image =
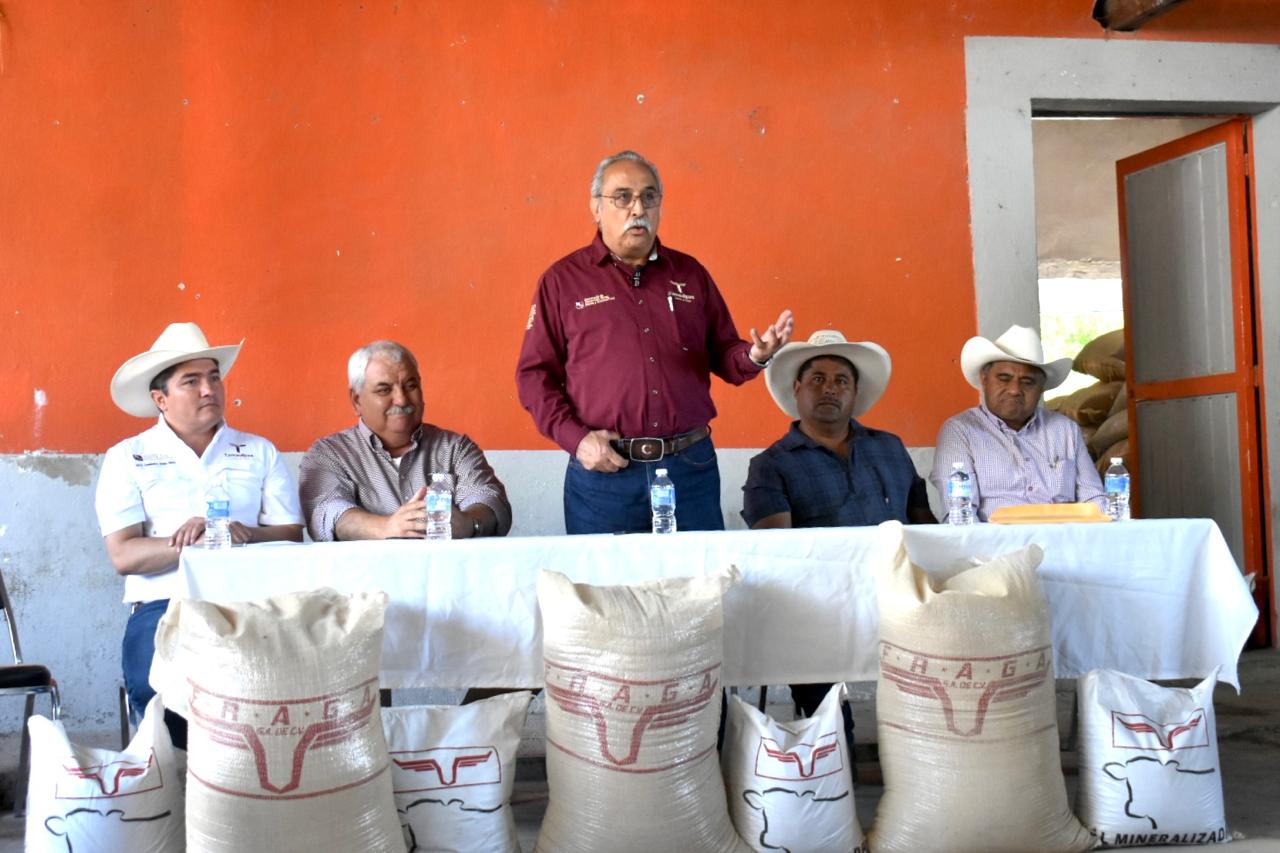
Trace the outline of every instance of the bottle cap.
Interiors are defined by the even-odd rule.
[[[1123,457],[1111,457],[1110,460],[1111,464],[1123,464]]]
[[[952,463],[952,469],[955,470],[960,470],[960,471],[964,470],[964,463],[961,461],[956,461]]]
[[[667,475],[668,470],[664,468],[656,469],[655,475],[659,477]]]

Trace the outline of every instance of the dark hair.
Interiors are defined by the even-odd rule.
[[[815,361],[823,359],[829,359],[843,362],[851,371],[855,384],[859,381],[859,373],[855,365],[848,359],[842,356],[831,354],[822,354],[810,358],[801,364],[796,377],[796,381],[801,381],[805,373],[808,369]]]
[[[149,389],[152,391],[158,391],[167,395],[167,384],[178,368],[179,364],[175,364],[165,369],[154,376],[150,383]]]

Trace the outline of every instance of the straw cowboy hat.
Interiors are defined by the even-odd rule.
[[[128,414],[140,417],[154,417],[159,412],[150,394],[150,383],[155,376],[169,367],[188,361],[207,358],[216,360],[224,377],[228,374],[243,344],[210,347],[202,330],[194,323],[174,323],[169,325],[148,350],[127,360],[117,371],[111,381],[111,396],[116,405]]]
[[[1037,333],[1029,327],[1014,325],[993,341],[980,336],[971,337],[964,345],[961,354],[961,370],[968,383],[975,388],[981,390],[980,372],[982,367],[995,361],[1008,361],[1031,365],[1042,369],[1046,376],[1045,390],[1053,389],[1064,381],[1072,368],[1072,359],[1064,358],[1049,362],[1045,361],[1041,340]]]
[[[825,355],[843,357],[854,365],[858,372],[857,389],[852,415],[860,416],[870,409],[884,393],[891,374],[891,358],[884,348],[874,342],[848,342],[840,331],[827,329],[813,333],[807,342],[790,342],[779,349],[765,371],[766,385],[776,404],[793,419],[799,417],[794,390],[794,384],[800,366],[809,359]]]

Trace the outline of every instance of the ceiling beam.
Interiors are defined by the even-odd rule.
[[[1105,29],[1113,31],[1134,31],[1150,20],[1161,15],[1182,4],[1185,0],[1095,0],[1092,16]]]

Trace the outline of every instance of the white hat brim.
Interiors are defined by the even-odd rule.
[[[192,351],[149,351],[130,358],[116,372],[111,381],[110,387],[112,400],[120,409],[133,416],[148,418],[155,417],[159,412],[150,394],[150,383],[156,375],[172,366],[188,361],[208,358],[218,361],[220,372],[224,378],[230,371],[243,345],[243,339],[240,344],[214,347]]]
[[[983,366],[998,361],[1004,361],[1025,364],[1037,367],[1044,371],[1046,379],[1044,391],[1055,388],[1064,382],[1072,369],[1072,359],[1065,358],[1047,362],[1039,362],[1014,355],[1002,349],[989,339],[976,335],[965,342],[961,354],[961,370],[967,382],[976,389],[982,390],[980,373]]]
[[[812,344],[806,342],[791,342],[780,348],[764,372],[768,390],[778,407],[791,418],[798,419],[799,413],[795,397],[794,384],[800,366],[809,359],[826,355],[842,357],[853,363],[858,372],[857,389],[852,416],[857,417],[868,411],[885,392],[892,370],[891,358],[886,350],[873,341]]]

